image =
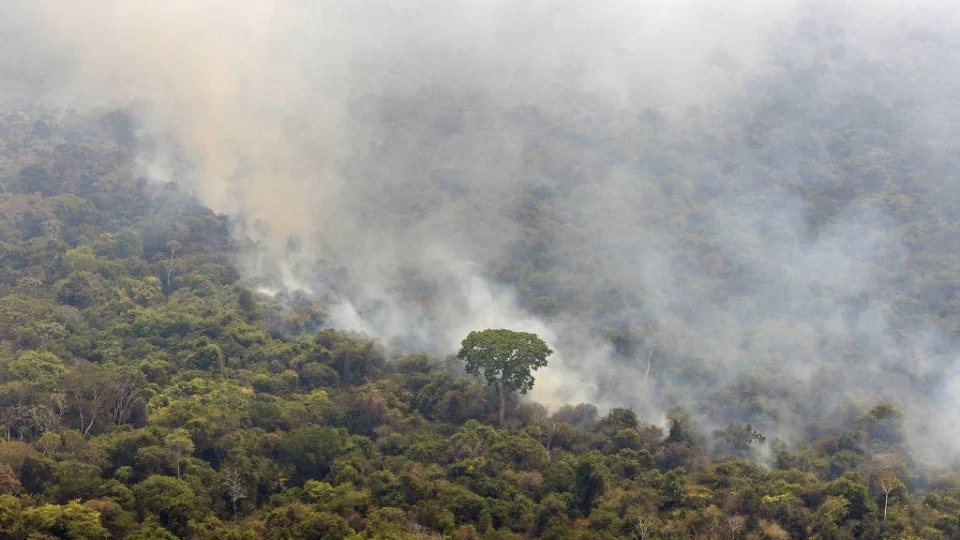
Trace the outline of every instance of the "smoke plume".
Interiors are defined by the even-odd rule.
[[[32,101],[59,108],[121,107],[137,119],[141,172],[153,180],[188,185],[207,206],[236,217],[238,235],[255,238],[262,250],[239,261],[248,278],[269,290],[303,290],[329,299],[330,326],[366,332],[398,346],[449,355],[469,330],[496,326],[538,332],[558,353],[539,379],[533,398],[553,406],[573,401],[632,407],[652,422],[673,404],[693,409],[706,426],[748,421],[769,435],[797,439],[809,418],[837,418],[844,405],[890,401],[905,410],[915,431],[928,433],[930,456],[955,453],[956,379],[950,320],[904,315],[910,274],[926,264],[913,256],[924,241],[897,195],[911,186],[942,195],[928,200],[948,220],[956,194],[954,109],[960,93],[948,73],[958,66],[956,17],[949,5],[879,2],[623,1],[380,0],[276,3],[267,0],[0,2],[0,48],[0,90],[8,107]],[[608,333],[640,329],[655,320],[672,336],[671,347],[655,352],[649,339],[628,355],[616,349]],[[725,392],[754,385],[755,402],[731,405]],[[701,371],[695,378],[672,367],[681,358]]]

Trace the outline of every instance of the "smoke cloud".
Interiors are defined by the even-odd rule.
[[[955,146],[956,82],[945,74],[957,66],[957,16],[947,3],[855,2],[650,1],[634,2],[457,0],[286,2],[213,0],[33,2],[0,1],[0,48],[0,93],[8,105],[36,102],[60,108],[123,107],[137,118],[140,166],[148,178],[186,184],[211,208],[237,217],[237,234],[255,238],[263,250],[240,261],[248,278],[269,290],[304,290],[330,299],[330,325],[369,333],[396,345],[449,355],[469,330],[502,326],[539,333],[558,351],[549,368],[539,374],[533,398],[551,406],[578,401],[635,408],[644,419],[659,422],[665,408],[678,404],[694,411],[706,427],[747,420],[767,434],[797,440],[811,418],[837,418],[846,403],[892,402],[906,411],[913,429],[927,434],[929,457],[956,454],[955,354],[948,320],[904,316],[902,289],[924,263],[913,258],[918,237],[896,196],[910,185],[956,197],[956,171],[945,167]],[[615,350],[605,332],[639,327],[657,319],[675,339],[669,352],[624,355]],[[754,403],[730,404],[726,391],[756,386]],[[670,365],[682,356],[701,370],[697,380]],[[949,196],[929,203],[949,216]],[[867,116],[876,129],[857,132]]]

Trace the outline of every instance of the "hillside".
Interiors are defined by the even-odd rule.
[[[894,1],[658,2],[527,2],[416,0],[416,9],[387,2],[186,1],[141,4],[88,0],[75,3],[1,3],[0,70],[0,540],[62,538],[318,539],[365,538],[613,539],[960,538],[960,129],[960,21],[951,3],[931,1],[913,9]],[[456,352],[468,333],[489,328],[536,334],[553,354],[526,395],[498,391],[470,374]]]
[[[676,537],[733,535],[757,538],[874,536],[881,530],[930,537],[956,535],[960,496],[955,478],[919,465],[909,453],[903,413],[891,405],[846,408],[808,423],[792,445],[766,439],[748,424],[700,432],[689,414],[762,415],[769,400],[790,400],[776,379],[747,378],[702,398],[711,410],[671,411],[666,430],[640,421],[632,411],[615,407],[601,417],[593,405],[565,406],[550,413],[537,404],[511,402],[506,427],[496,428],[496,397],[452,361],[389,350],[367,338],[326,329],[327,305],[304,294],[264,296],[243,283],[233,262],[248,246],[231,235],[231,220],[208,210],[174,184],[156,185],[136,176],[123,113],[100,111],[56,115],[36,110],[7,113],[3,118],[0,314],[0,410],[5,436],[0,443],[0,537],[139,538],[341,538],[345,537],[566,538]],[[707,385],[711,374],[700,359],[675,357],[666,371]],[[891,485],[886,520],[882,513],[886,474]]]

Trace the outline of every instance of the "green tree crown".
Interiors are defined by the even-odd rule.
[[[490,385],[503,385],[506,389],[524,394],[531,390],[535,381],[532,372],[547,365],[547,357],[554,353],[541,338],[535,334],[504,329],[490,329],[482,331],[472,331],[461,343],[462,347],[457,356],[466,363],[466,371],[472,375],[483,378]]]

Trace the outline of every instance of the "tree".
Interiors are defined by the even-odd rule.
[[[574,472],[574,485],[573,493],[576,506],[584,516],[589,515],[591,510],[606,489],[606,470],[602,462],[602,456],[595,451],[591,451],[582,457]]]
[[[67,370],[60,359],[52,353],[45,351],[29,351],[6,363],[9,376],[16,380],[28,381],[37,387],[46,390],[53,390],[59,387],[62,379]]]
[[[232,503],[233,509],[233,515],[235,519],[237,515],[237,504],[239,500],[247,497],[247,488],[246,483],[239,469],[235,468],[231,468],[225,472],[225,477],[224,484],[227,490],[227,493]]]
[[[825,501],[811,517],[808,524],[807,529],[808,534],[812,537],[825,539],[832,538],[837,538],[839,530],[838,524],[842,519],[848,515],[849,501],[841,496],[828,496]]]
[[[164,273],[166,286],[169,290],[171,282],[173,276],[179,273],[183,270],[183,265],[181,260],[176,256],[182,248],[181,243],[174,241],[170,241],[166,243],[167,252],[158,252],[155,257]]]
[[[626,524],[630,537],[639,540],[646,540],[651,537],[655,527],[655,519],[646,516],[640,513],[635,513],[626,519]]]
[[[882,402],[874,407],[858,422],[858,426],[865,432],[870,441],[878,441],[888,444],[895,444],[903,441],[903,413],[895,406]]]
[[[190,436],[189,432],[183,429],[178,429],[165,437],[164,442],[164,447],[169,453],[170,458],[174,463],[178,480],[181,476],[181,467],[183,458],[192,454],[195,448],[195,446]]]
[[[847,513],[851,519],[862,520],[877,510],[876,505],[870,497],[868,483],[859,473],[850,471],[845,473],[840,477],[824,485],[824,492],[828,495],[843,498],[848,504]]]
[[[497,388],[499,395],[499,424],[504,423],[506,392],[517,392],[524,394],[532,389],[534,382],[533,371],[547,365],[547,357],[553,353],[544,341],[535,334],[504,329],[489,329],[482,331],[472,331],[462,342],[457,357],[466,363],[466,371],[477,378],[481,375],[488,384]]]
[[[201,516],[207,507],[202,499],[198,497],[189,484],[185,481],[165,476],[151,475],[134,487],[135,498],[138,511],[147,517],[151,514],[156,517],[161,525],[180,537],[185,537],[189,521]],[[163,537],[159,535],[150,538]]]
[[[82,309],[89,307],[104,300],[108,291],[105,289],[103,279],[93,273],[86,271],[75,271],[56,284],[56,291],[57,299],[67,305]]]
[[[714,430],[713,435],[715,447],[713,452],[719,457],[732,457],[738,459],[749,459],[753,454],[752,444],[756,443],[763,443],[766,439],[762,434],[753,429],[751,425],[741,426],[731,423],[724,429],[720,429]]]
[[[648,379],[652,362],[653,355],[657,352],[662,352],[674,347],[675,339],[673,335],[658,321],[651,321],[644,326],[640,333],[640,335],[647,353],[647,364],[644,376],[644,380]]]
[[[124,422],[129,415],[131,408],[140,401],[142,394],[140,383],[143,376],[134,369],[126,369],[118,372],[112,381],[113,387],[112,400],[113,398],[112,415],[112,419],[113,423],[118,425]]]
[[[280,442],[279,451],[279,462],[293,466],[300,481],[317,478],[325,478],[329,473],[334,459],[342,452],[346,436],[345,431],[339,431],[333,428],[317,426],[310,426],[305,428],[290,431]]]
[[[222,350],[217,344],[208,342],[198,348],[196,352],[191,356],[188,365],[193,368],[211,372],[216,372],[224,368],[224,356]]]
[[[102,526],[100,513],[83,505],[78,501],[73,501],[63,506],[49,504],[30,509],[27,513],[29,523],[39,531],[49,532],[60,538],[91,540],[110,538],[109,532]],[[51,536],[43,535],[30,535],[29,538],[51,538]]]
[[[0,463],[0,495],[21,495],[23,492],[23,487],[17,475],[9,465]]]
[[[668,436],[666,442],[677,443],[687,443],[691,445],[696,444],[699,435],[693,425],[693,421],[688,413],[680,409],[676,409],[666,413],[666,417],[669,423],[669,427]]]
[[[101,365],[82,359],[76,359],[73,364],[73,369],[64,377],[63,384],[65,394],[69,406],[76,411],[79,423],[78,428],[84,435],[88,434],[102,414],[110,405],[109,401],[112,382],[109,371]]]
[[[876,475],[875,480],[878,486],[884,493],[883,523],[886,523],[889,496],[890,492],[903,485],[896,474],[890,471],[882,471]]]

